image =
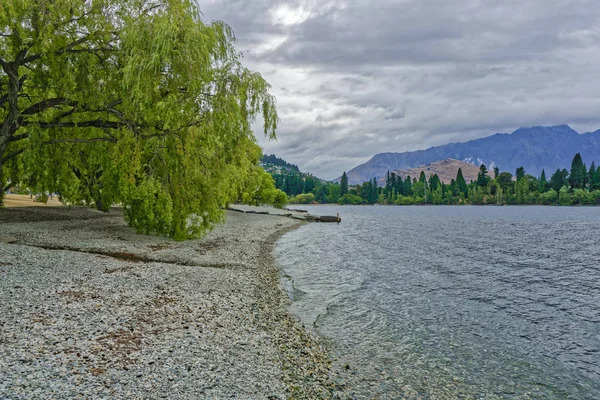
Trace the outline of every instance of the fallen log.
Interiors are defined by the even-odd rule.
[[[320,216],[319,218],[320,222],[328,222],[337,223],[341,222],[341,218],[338,217],[340,216]]]

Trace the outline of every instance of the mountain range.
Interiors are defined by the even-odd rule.
[[[593,160],[600,164],[600,130],[592,132],[580,134],[567,125],[546,127],[540,126],[518,129],[512,133],[497,133],[491,136],[462,143],[453,143],[424,150],[398,153],[378,153],[368,161],[347,172],[349,184],[359,184],[374,178],[385,177],[388,171],[409,169],[447,159],[455,159],[479,166],[484,163],[490,172],[495,165],[502,171],[514,173],[518,167],[523,166],[528,174],[539,176],[544,168],[548,177],[558,168],[570,168],[571,162],[576,153],[580,153],[585,163],[589,166]]]

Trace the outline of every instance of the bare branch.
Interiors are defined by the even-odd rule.
[[[25,120],[21,122],[22,126],[36,125],[42,128],[73,128],[90,127],[103,128],[116,129],[120,128],[123,124],[118,122],[102,120],[95,120],[76,122],[43,122],[27,121]]]
[[[29,137],[29,133],[25,133],[23,134],[15,135],[10,138],[9,141],[10,142],[14,142],[19,141],[25,139]]]
[[[52,122],[58,122],[62,120],[62,119],[71,115],[77,111],[77,109],[76,107],[72,107],[71,110],[65,112],[60,114],[53,119]]]
[[[26,56],[29,49],[29,47],[28,47],[20,50],[15,59],[15,63],[18,65],[21,65]]]
[[[61,55],[66,52],[72,49],[76,46],[85,42],[89,39],[91,35],[88,34],[60,49],[55,52],[56,55]],[[38,53],[25,58],[20,62],[21,65],[29,63],[34,61],[42,57],[42,53]]]
[[[37,103],[24,110],[20,115],[32,115],[41,112],[58,105],[63,105],[67,104],[68,105],[75,106],[77,103],[66,98],[60,97],[58,98],[53,98],[44,100]]]

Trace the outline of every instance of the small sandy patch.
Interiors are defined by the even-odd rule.
[[[60,202],[56,196],[52,199],[48,199],[47,203],[39,202],[34,201],[35,197],[31,199],[29,195],[10,194],[5,195],[4,203],[5,207],[21,207],[38,206],[51,207],[64,206]]]

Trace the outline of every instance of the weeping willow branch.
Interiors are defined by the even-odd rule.
[[[48,145],[62,143],[83,143],[106,142],[116,143],[118,138],[112,137],[106,137],[104,138],[91,138],[87,139],[83,138],[56,139],[50,141],[42,142],[42,145]]]
[[[2,157],[0,164],[3,164],[9,160],[19,155],[25,151],[25,149],[21,149],[11,153],[4,157]]]

